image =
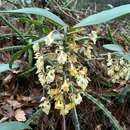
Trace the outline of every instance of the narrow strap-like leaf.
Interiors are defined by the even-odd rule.
[[[115,44],[106,44],[102,46],[104,47],[104,48],[109,50],[111,51],[120,52],[118,53],[123,53],[124,50],[123,47],[119,46],[121,45]]]
[[[83,19],[77,24],[73,27],[75,28],[82,27],[92,25],[103,23],[113,19],[129,13],[130,13],[130,4],[126,4],[128,5],[124,5],[117,7],[104,11],[101,12],[87,17]]]
[[[0,73],[10,70],[9,64],[0,64]],[[16,64],[12,64],[12,68],[17,68],[20,67]]]
[[[106,107],[98,100],[88,93],[87,92],[83,95],[85,96],[95,104],[96,104],[97,107],[101,109],[103,113],[107,116],[115,128],[115,130],[123,130],[123,129],[120,125],[118,121],[116,119]]]
[[[25,8],[14,10],[10,10],[2,11],[4,10],[0,11],[0,13],[20,13],[29,14],[40,15],[45,17],[58,24],[62,26],[65,26],[66,25],[63,20],[62,20],[57,16],[46,9],[30,7],[31,8]]]
[[[24,123],[19,122],[15,121],[10,122],[0,123],[0,130],[19,130],[30,129],[31,130],[31,127]]]

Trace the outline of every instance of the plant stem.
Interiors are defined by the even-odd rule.
[[[72,117],[75,129],[76,130],[80,130],[80,126],[77,113],[76,109],[75,107],[72,111]]]
[[[63,130],[66,130],[66,123],[65,116],[63,116]]]
[[[72,115],[72,119],[75,129],[76,130],[80,130],[80,125],[77,113],[76,108],[75,108],[71,110]],[[72,94],[74,90],[72,86],[71,89]]]

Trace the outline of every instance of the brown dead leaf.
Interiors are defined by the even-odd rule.
[[[5,85],[9,83],[10,83],[10,82],[13,77],[12,73],[11,73],[3,79],[3,83],[1,84]]]
[[[3,115],[10,118],[14,116],[14,112],[12,108],[9,104],[7,104],[3,103],[5,104],[1,106],[1,111]]]
[[[28,102],[32,101],[32,98],[28,96],[25,96],[17,95],[17,100],[21,102],[21,101]]]
[[[3,34],[3,33],[8,34],[12,32],[12,30],[7,26],[0,26],[0,33]]]
[[[5,117],[7,116],[3,117],[4,118],[0,119],[0,123],[4,122],[10,117]]]
[[[26,121],[26,119],[25,112],[21,109],[17,109],[15,112],[15,117],[17,121]]]
[[[101,125],[97,125],[95,129],[96,130],[101,130]]]
[[[13,108],[14,109],[19,108],[23,105],[20,103],[16,100],[12,100],[8,99],[7,101]]]

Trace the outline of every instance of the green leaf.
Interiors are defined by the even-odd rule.
[[[33,52],[31,48],[29,48],[28,51],[28,61],[31,66],[32,66],[33,60]]]
[[[22,50],[18,51],[12,55],[9,61],[9,67],[12,68],[12,63],[21,56],[24,51],[25,50]]]
[[[65,26],[66,25],[63,20],[62,20],[57,16],[46,9],[38,8],[34,7],[36,8],[31,7],[29,8],[25,8],[14,10],[0,11],[0,13],[20,13],[29,14],[40,15],[45,17],[58,24],[62,26]]]
[[[0,64],[0,73],[10,70],[9,64]],[[13,64],[12,67],[13,68],[17,68],[20,67],[16,64]]]
[[[107,44],[103,45],[104,48],[109,50],[118,52],[122,54],[123,54],[124,49],[119,45],[117,44]]]
[[[86,93],[88,92],[84,93],[84,96],[88,98],[90,100],[95,104],[96,104],[96,106],[100,109],[101,109],[105,116],[106,115],[107,116],[115,128],[115,130],[123,130],[123,129],[120,125],[118,121],[117,119],[116,121],[116,119],[106,107],[98,100],[94,97],[88,93]]]
[[[130,86],[126,85],[120,92],[117,96],[118,97],[116,97],[119,103],[124,103],[127,96],[129,95],[130,91]]]
[[[9,67],[12,68],[12,64],[16,59],[20,58],[20,57],[24,52],[29,51],[27,50],[33,46],[30,44],[26,45],[26,46],[22,48],[23,49],[18,51],[12,55],[9,61]]]
[[[115,8],[104,11],[101,12],[87,17],[88,18],[85,18],[79,22],[79,23],[74,26],[74,28],[87,26],[92,25],[103,23],[113,19],[129,13],[130,13],[130,4],[126,4],[128,5],[124,5],[117,7],[115,7]]]
[[[18,50],[23,48],[25,46],[21,45],[17,45],[19,46],[10,46],[2,48],[0,48],[0,52],[9,51]]]
[[[129,61],[130,61],[130,52],[128,53],[126,53],[122,55],[124,58],[125,59]]]
[[[30,129],[31,130],[31,127],[26,124],[19,122],[14,121],[10,122],[0,123],[0,130],[19,130]]]

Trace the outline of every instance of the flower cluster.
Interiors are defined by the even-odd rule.
[[[49,35],[49,44],[45,44],[49,49],[45,52],[43,52],[41,48],[42,48],[38,43],[34,44],[33,48],[35,55],[37,71],[38,77],[40,82],[43,87],[47,90],[46,93],[41,100],[41,102],[40,106],[45,113],[49,114],[51,107],[52,102],[54,104],[54,108],[59,111],[61,115],[65,115],[69,113],[70,110],[74,108],[79,104],[82,102],[82,98],[81,93],[85,91],[88,85],[89,81],[88,74],[86,66],[82,65],[78,60],[77,54],[73,53],[73,48],[69,49],[72,51],[65,51],[63,44],[59,44],[55,45],[51,43],[54,41],[50,39],[52,35]],[[48,43],[48,40],[46,39],[45,43]]]
[[[112,82],[115,83],[120,82],[118,81],[123,80],[127,81],[129,77],[130,73],[130,63],[124,59],[122,58],[124,57],[118,58],[119,57],[112,58],[112,57],[111,53],[108,53],[107,64],[107,73],[111,78]]]
[[[36,64],[35,64],[37,68],[37,72],[36,73],[38,74],[38,78],[42,86],[46,85],[45,84],[45,77],[44,64],[43,54],[41,53],[39,44],[37,43],[33,46],[33,50],[35,54]]]

